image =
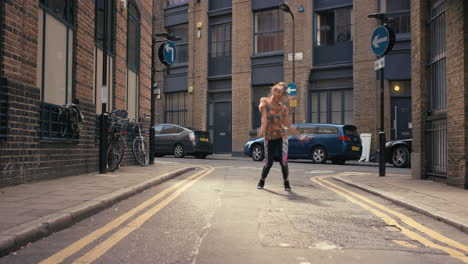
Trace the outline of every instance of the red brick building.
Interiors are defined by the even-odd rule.
[[[349,0],[302,0],[294,1],[272,0],[219,0],[213,1],[157,0],[155,10],[156,32],[169,32],[183,37],[177,44],[185,56],[172,66],[170,73],[159,73],[157,78],[161,88],[161,97],[157,101],[158,121],[186,125],[210,131],[215,152],[242,155],[244,144],[259,125],[257,106],[259,97],[267,95],[269,87],[278,81],[295,82],[298,88],[297,105],[294,116],[296,122],[344,123],[355,124],[361,133],[372,134],[371,152],[375,154],[378,148],[378,135],[380,128],[380,78],[374,70],[374,62],[377,58],[370,48],[370,39],[379,21],[367,15],[371,13],[383,13],[396,34],[396,41],[392,51],[386,55],[384,86],[384,117],[386,140],[413,138],[412,171],[415,178],[430,178],[445,181],[449,184],[462,187],[468,182],[466,167],[466,99],[466,0],[430,1],[380,0],[353,1]],[[293,15],[296,28],[294,38],[296,56],[294,76],[292,58],[293,32],[292,17],[277,7],[286,1]],[[434,12],[447,16],[443,26],[439,23],[431,28],[426,26]],[[443,50],[429,60],[430,36],[434,39],[433,48],[440,48],[437,41],[446,43]],[[438,75],[428,78],[428,67],[438,70]],[[446,70],[442,71],[436,62],[442,58]]]
[[[412,173],[415,178],[427,178],[444,181],[451,185],[468,188],[467,156],[468,152],[467,131],[468,118],[467,114],[468,104],[468,54],[468,29],[467,2],[462,0],[428,1],[421,1],[411,1],[412,57],[413,116],[413,136]]]
[[[28,181],[97,171],[99,163],[99,139],[97,118],[101,112],[102,98],[102,77],[103,53],[107,61],[107,86],[104,92],[108,111],[115,109],[128,109],[129,119],[137,119],[150,114],[151,53],[153,0],[67,0],[61,1],[35,0],[21,1],[5,0],[0,3],[0,186],[27,182]],[[61,113],[65,105],[71,103],[78,105],[84,118],[79,131],[70,128],[68,120]],[[104,7],[108,8],[107,44],[103,46],[104,34]],[[133,157],[128,154],[123,163],[133,163]],[[127,148],[127,152],[131,153],[131,148]]]

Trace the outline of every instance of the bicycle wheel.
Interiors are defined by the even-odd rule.
[[[107,170],[110,172],[115,171],[119,166],[123,158],[125,148],[125,144],[123,139],[124,138],[120,136],[115,138],[110,142],[107,153]]]
[[[147,166],[149,163],[149,149],[147,143],[141,138],[135,138],[133,142],[133,153],[136,160],[141,166]]]

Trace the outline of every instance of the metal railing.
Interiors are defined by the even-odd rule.
[[[48,103],[42,102],[40,106],[40,124],[38,133],[40,138],[45,139],[62,141],[60,140],[71,141],[77,141],[79,138],[79,130],[70,113],[68,113],[67,107]]]
[[[447,177],[447,161],[448,157],[447,142],[447,120],[444,119],[440,120],[428,121],[426,129],[427,137],[427,148],[426,152],[427,154],[426,171],[429,176],[443,177],[443,178]]]

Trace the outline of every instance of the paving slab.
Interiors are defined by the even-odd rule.
[[[114,172],[105,174],[91,173],[34,182],[0,189],[0,209],[2,213],[0,220],[0,256],[5,255],[28,243],[49,235],[54,232],[63,229],[96,213],[122,200],[153,186],[195,169],[195,166],[166,162],[158,162],[153,165],[145,167],[135,166],[124,166]]]
[[[356,175],[333,176],[334,179],[382,197],[402,206],[426,215],[451,225],[459,229],[468,234],[468,190],[466,190],[450,186],[444,183],[429,180],[413,179],[410,174],[390,174],[380,178],[377,174],[354,174]]]

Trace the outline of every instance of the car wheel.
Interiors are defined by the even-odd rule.
[[[407,148],[402,146],[397,146],[392,152],[392,157],[391,155],[392,160],[391,160],[393,165],[396,167],[402,168],[406,168],[409,167],[410,163],[410,156],[409,152]]]
[[[331,163],[338,165],[344,165],[346,162],[346,160],[342,159],[336,159],[331,161],[333,162]]]
[[[264,158],[264,148],[260,145],[254,145],[252,149],[252,159],[255,161],[262,161]]]
[[[312,162],[315,163],[325,163],[327,160],[327,152],[325,148],[320,146],[316,146],[312,151]]]
[[[175,145],[173,153],[176,158],[183,158],[184,156],[184,149],[182,145],[178,144],[176,145]]]

